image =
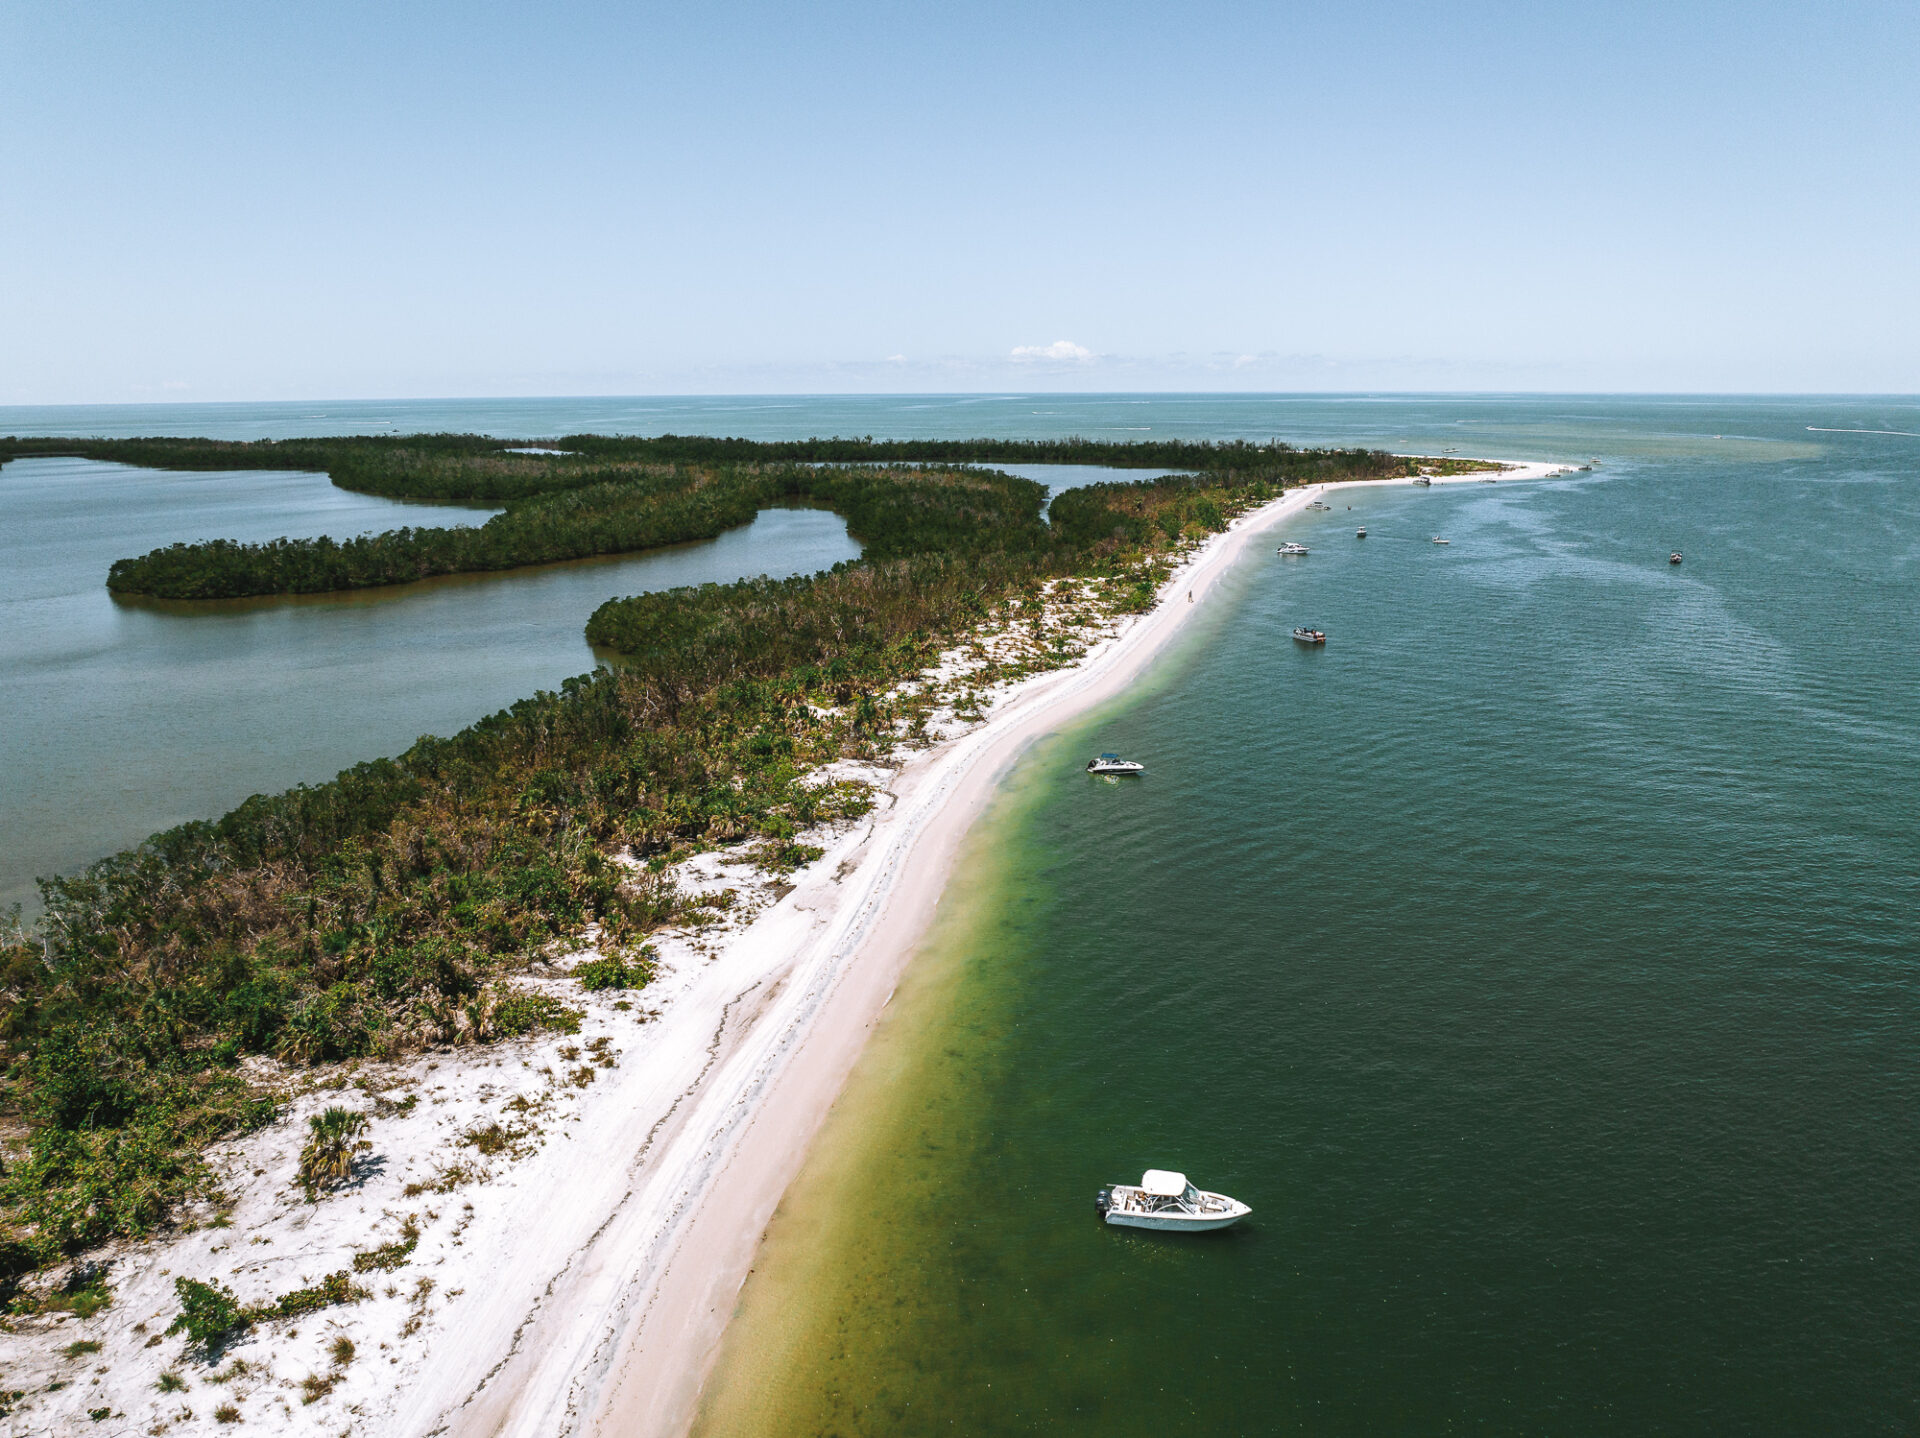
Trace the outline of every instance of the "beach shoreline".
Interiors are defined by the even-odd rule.
[[[630,1317],[616,1346],[595,1354],[601,1373],[595,1401],[565,1415],[599,1438],[662,1438],[687,1432],[764,1232],[928,927],[961,845],[1008,771],[1033,742],[1121,693],[1159,657],[1251,544],[1324,493],[1403,482],[1358,481],[1301,487],[1242,516],[1187,557],[1168,579],[1154,608],[1074,667],[1020,681],[978,728],[907,762],[891,784],[892,808],[838,858],[841,917],[793,963],[804,992],[771,1020],[759,1044],[743,1043],[734,1060],[742,1071],[718,1079],[706,1110],[726,1116],[722,1130],[708,1130],[683,1184],[648,1261],[643,1288],[621,1305]],[[1503,483],[1560,473],[1560,465],[1526,464],[1501,473]],[[551,1432],[535,1422],[473,1429],[488,1432]],[[792,897],[800,907],[836,897],[803,889]],[[1468,475],[1433,479],[1435,485],[1480,481]]]
[[[1123,693],[1163,654],[1248,549],[1316,498],[1340,488],[1407,481],[1354,481],[1293,489],[1183,552],[1146,613],[1114,616],[1086,581],[1058,580],[1042,619],[997,615],[915,685],[936,696],[925,746],[827,766],[814,780],[870,785],[874,810],[798,837],[825,852],[786,880],[760,867],[748,846],[690,856],[669,874],[680,891],[723,901],[652,936],[657,972],[644,990],[585,992],[572,968],[597,954],[594,933],[532,965],[520,984],[578,1010],[577,1029],[387,1062],[351,1061],[300,1076],[273,1124],[208,1148],[211,1188],[168,1234],[103,1249],[113,1304],[90,1321],[61,1310],[21,1322],[9,1385],[36,1396],[0,1432],[42,1432],[90,1422],[97,1411],[176,1434],[224,1432],[211,1404],[224,1401],[255,1431],[480,1435],[668,1435],[688,1431],[766,1229],[928,930],[963,843],[1017,760],[1037,741]],[[331,1273],[351,1295],[310,1320],[244,1332],[211,1356],[165,1342],[181,1276],[231,1285],[242,1304],[266,1305]],[[316,1203],[303,1196],[296,1171],[308,1117],[338,1103],[368,1115],[370,1150],[351,1184]],[[1562,465],[1506,468],[1501,483],[1561,472]],[[988,663],[1027,675],[987,687]],[[74,1383],[80,1350],[97,1353],[93,1373]],[[284,1084],[285,1074],[259,1060],[259,1081]]]

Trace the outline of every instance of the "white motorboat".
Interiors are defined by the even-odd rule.
[[[1304,508],[1313,511],[1331,511],[1331,506],[1318,500],[1315,500],[1308,503]]]
[[[1364,525],[1358,527],[1356,533],[1356,538],[1364,540],[1367,536],[1367,530]]]
[[[1182,1173],[1150,1169],[1143,1174],[1140,1185],[1115,1185],[1100,1191],[1097,1201],[1099,1213],[1109,1225],[1169,1231],[1205,1231],[1226,1228],[1252,1212],[1249,1206],[1223,1194],[1197,1190]]]
[[[1670,565],[1680,565],[1683,561],[1683,554],[1678,551],[1670,553],[1669,562]]]
[[[1425,487],[1430,487],[1432,483],[1432,478],[1427,475],[1423,474],[1410,481],[1413,485]]]
[[[1300,626],[1293,629],[1292,636],[1295,640],[1311,645],[1323,645],[1326,641],[1326,635],[1324,631],[1315,628]]]
[[[1310,552],[1310,548],[1303,544],[1290,541],[1279,546],[1275,553],[1283,555],[1303,555]]]
[[[1437,536],[1433,536],[1430,542],[1436,545],[1449,545],[1450,541],[1444,538]]]
[[[1137,762],[1125,760],[1115,753],[1103,753],[1087,763],[1086,772],[1099,775],[1130,775],[1143,773],[1145,766]]]

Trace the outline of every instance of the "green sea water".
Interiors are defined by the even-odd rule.
[[[1920,435],[1810,434],[1807,422],[1920,432],[1910,400],[1835,419],[1762,404],[1697,406],[1683,434],[1671,408],[1622,402],[1581,415],[1512,407],[1541,450],[1603,467],[1550,483],[1342,493],[1334,513],[1289,522],[1308,558],[1252,552],[1140,692],[1033,748],[974,837],[929,938],[763,1247],[705,1403],[702,1434],[1898,1433],[1920,1423]],[[1175,1167],[1254,1206],[1237,1230],[1192,1238],[1127,1233],[1096,1222],[1096,1189],[1152,1166]],[[1099,748],[1145,760],[1141,781],[1094,781],[1078,769]],[[1323,651],[1289,640],[1302,621],[1329,631]]]

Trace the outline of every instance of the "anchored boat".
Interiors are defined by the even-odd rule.
[[[1086,772],[1093,774],[1108,775],[1129,775],[1143,773],[1145,765],[1137,762],[1125,760],[1115,753],[1103,753],[1087,763]]]
[[[1310,548],[1304,544],[1289,541],[1277,547],[1276,553],[1282,555],[1303,555],[1310,552]]]
[[[1430,542],[1437,545],[1449,545],[1450,541],[1444,538],[1437,536],[1433,536]]]
[[[1675,551],[1670,554],[1669,561],[1670,565],[1680,565],[1683,561],[1683,556],[1681,552]]]
[[[1326,641],[1326,635],[1324,631],[1308,627],[1302,626],[1293,628],[1292,637],[1297,641],[1312,645],[1323,645]]]
[[[1205,1231],[1228,1227],[1253,1211],[1248,1205],[1222,1194],[1199,1190],[1180,1172],[1147,1170],[1139,1185],[1115,1185],[1101,1190],[1097,1199],[1098,1211],[1109,1225],[1172,1231]]]
[[[1356,538],[1364,540],[1367,536],[1367,530],[1364,525],[1358,527],[1356,533]]]

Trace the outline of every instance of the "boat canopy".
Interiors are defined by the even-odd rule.
[[[1162,1170],[1148,1170],[1142,1176],[1141,1187],[1147,1194],[1157,1197],[1179,1197],[1184,1194],[1188,1185],[1186,1176],[1182,1173]]]
[[[1120,754],[1109,752],[1103,752],[1098,757],[1103,760],[1116,760],[1120,758]]]

